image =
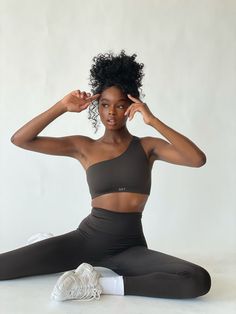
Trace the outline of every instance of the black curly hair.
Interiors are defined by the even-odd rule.
[[[94,62],[90,70],[89,84],[92,88],[91,89],[92,94],[102,93],[105,89],[112,86],[116,86],[120,88],[125,95],[130,94],[136,98],[140,98],[140,92],[142,97],[146,96],[142,92],[141,88],[142,84],[141,82],[144,75],[143,71],[144,63],[138,63],[134,60],[137,56],[135,53],[130,56],[126,55],[125,51],[122,49],[119,55],[115,56],[112,51],[103,54],[99,54],[92,59]],[[92,119],[92,124],[95,129],[95,133],[97,132],[100,121],[97,121],[97,117],[99,116],[98,109],[98,100],[94,100],[89,107],[88,115],[88,119]]]

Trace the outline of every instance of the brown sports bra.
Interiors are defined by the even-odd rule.
[[[92,165],[86,170],[86,175],[89,188],[92,199],[103,194],[115,192],[129,192],[145,194],[150,194],[151,184],[151,171],[148,159],[140,141],[140,137],[134,136],[133,137],[126,151],[117,157],[99,162]]]

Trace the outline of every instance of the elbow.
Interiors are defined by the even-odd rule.
[[[15,145],[21,147],[21,144],[20,143],[15,136],[14,134],[10,139],[11,142]]]
[[[15,138],[14,134],[12,137],[11,135],[10,141],[15,145],[16,145]]]
[[[29,141],[24,140],[26,141],[24,141],[14,134],[10,139],[11,142],[15,145],[21,148],[26,149],[30,149],[31,145],[33,140]]]
[[[197,168],[201,167],[206,164],[207,159],[205,154],[203,153],[196,163],[195,163],[194,167],[198,167]]]

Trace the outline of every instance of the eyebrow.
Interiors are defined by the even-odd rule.
[[[103,100],[109,101],[109,99],[105,98],[101,98],[100,100],[102,101]],[[117,101],[122,101],[122,100],[126,101],[128,99],[124,98],[122,98]]]

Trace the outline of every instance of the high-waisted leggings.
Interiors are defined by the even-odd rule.
[[[208,272],[203,267],[182,259],[153,250],[149,249],[143,232],[142,223],[142,213],[136,212],[128,213],[112,211],[97,207],[93,207],[90,214],[82,220],[77,229],[67,233],[49,238],[11,251],[0,254],[0,280],[6,280],[28,276],[61,272],[77,268],[81,263],[85,262],[94,266],[109,268],[118,274],[123,277],[125,295],[131,295],[168,298],[194,298],[205,294],[210,290],[211,282],[211,278]]]

